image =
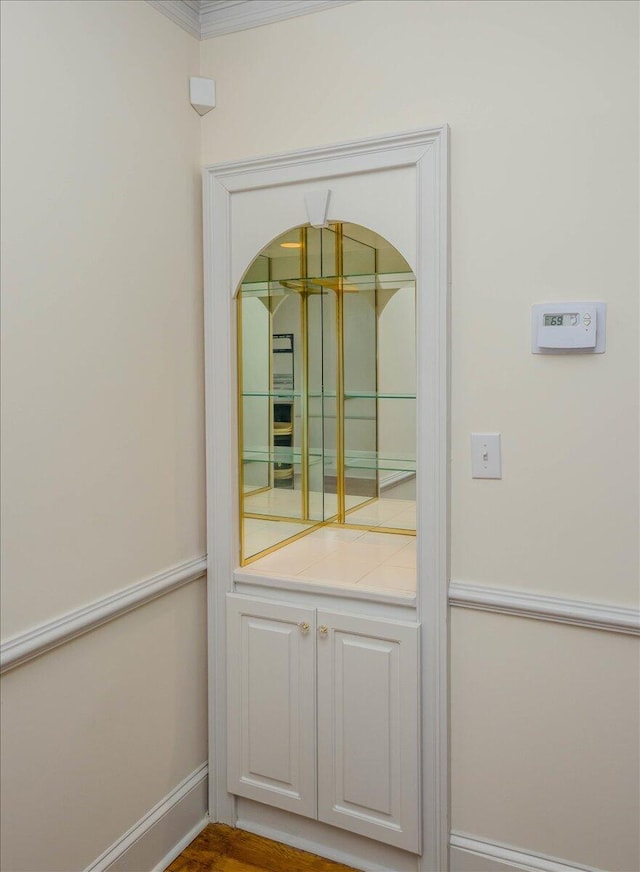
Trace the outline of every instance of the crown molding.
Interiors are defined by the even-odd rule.
[[[353,2],[355,0],[245,0],[216,3],[206,0],[201,5],[201,38],[206,39],[252,28],[323,10]]]
[[[186,0],[145,0],[148,4],[178,25],[184,30],[196,38],[201,39],[200,15],[198,10],[194,5],[195,0],[192,2],[186,2]]]
[[[354,2],[359,0],[199,0],[146,0],[146,2],[198,39],[206,39],[260,26]]]

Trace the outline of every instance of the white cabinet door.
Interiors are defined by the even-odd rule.
[[[364,618],[318,610],[318,816],[319,820],[416,853],[420,853],[420,795],[418,658],[419,632],[416,624]]]
[[[316,817],[315,634],[315,610],[234,595],[227,595],[228,668],[228,791],[236,794],[309,817]]]

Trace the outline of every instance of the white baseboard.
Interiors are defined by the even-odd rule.
[[[207,785],[208,765],[203,764],[182,782],[92,863],[87,868],[84,872],[140,872],[145,869],[154,872],[162,872],[203,829],[209,823]]]
[[[591,867],[575,864],[545,855],[523,851],[514,847],[498,843],[488,842],[463,834],[452,831],[450,839],[450,872],[523,872],[584,872],[601,872]]]

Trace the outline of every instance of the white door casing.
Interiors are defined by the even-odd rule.
[[[235,314],[233,298],[244,271],[263,247],[286,229],[308,222],[304,194],[319,188],[330,190],[327,220],[353,222],[367,226],[389,240],[405,257],[416,274],[417,408],[418,619],[422,627],[420,671],[423,851],[420,872],[443,872],[447,867],[449,801],[448,790],[447,586],[449,577],[449,414],[448,291],[449,279],[448,184],[448,129],[444,126],[395,135],[208,167],[204,172],[204,203],[208,577],[210,716],[210,818],[235,824],[234,799],[227,791],[226,655],[225,594],[233,588],[233,571],[238,562],[238,518],[236,419]]]

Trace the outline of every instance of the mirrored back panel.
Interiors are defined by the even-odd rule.
[[[388,242],[366,228],[346,223],[323,228],[301,227],[284,233],[255,258],[238,289],[238,349],[241,566],[300,537],[320,525],[330,524],[391,532],[415,533],[415,448],[416,416],[415,279],[404,259]]]

